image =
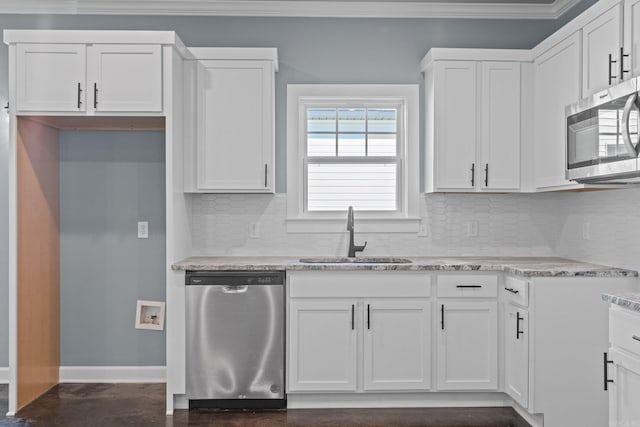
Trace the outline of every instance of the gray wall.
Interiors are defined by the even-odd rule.
[[[164,332],[134,329],[136,299],[165,301],[165,191],[164,132],[132,132],[60,131],[60,229],[61,349],[61,366],[101,365],[165,365],[165,347]],[[149,221],[149,239],[137,239],[137,221]]]
[[[18,15],[0,15],[0,28],[25,29],[104,29],[175,30],[187,46],[273,46],[279,49],[280,69],[276,79],[276,132],[277,192],[285,192],[285,107],[286,85],[291,83],[419,83],[421,78],[418,62],[431,47],[530,48],[554,31],[557,24],[552,20],[450,20],[428,19],[348,19],[184,17]],[[131,268],[120,280],[103,279],[103,287],[92,288],[94,293],[85,293],[79,282],[65,282],[62,303],[63,312],[74,307],[88,307],[84,302],[91,301],[99,306],[82,318],[63,314],[62,334],[63,364],[148,364],[150,358],[127,348],[133,341],[149,339],[152,344],[145,348],[161,348],[164,339],[162,334],[134,334],[130,327],[132,309],[129,303],[120,304],[120,294],[131,299],[141,296],[146,264],[136,269]],[[7,178],[6,174],[8,135],[6,121],[0,112],[0,219],[0,366],[8,365],[7,338]],[[115,230],[106,228],[99,218],[87,215],[85,230],[105,230],[99,245],[104,250],[114,250],[118,235]],[[7,59],[6,46],[0,46],[0,103],[4,105],[7,98]],[[102,341],[94,350],[87,350],[83,340],[95,332]],[[125,247],[122,258],[139,256],[136,244]],[[149,251],[160,252],[161,241],[149,242]],[[161,283],[155,283],[153,290],[161,300],[164,291]],[[153,204],[146,193],[140,195],[139,205]],[[71,268],[68,255],[63,261],[62,272],[69,272]],[[92,206],[79,206],[81,213],[90,213]],[[96,324],[105,325],[100,333],[90,327]],[[100,269],[105,273],[107,265],[114,266],[117,261],[111,260]],[[91,313],[98,313],[93,321],[85,319]],[[69,242],[69,236],[63,231],[62,241]],[[118,321],[103,322],[107,315]],[[164,351],[162,357],[154,360],[158,363],[164,363]],[[111,176],[114,186],[119,177]],[[126,223],[135,222],[133,215]],[[88,351],[87,358],[80,355]]]

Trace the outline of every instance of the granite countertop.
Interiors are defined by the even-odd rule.
[[[602,297],[603,300],[618,305],[636,312],[640,312],[640,292],[631,292],[633,293],[615,294],[603,294]]]
[[[585,263],[562,258],[548,257],[423,257],[405,256],[411,263],[355,263],[351,262],[337,263],[312,263],[300,262],[301,257],[283,256],[194,256],[171,265],[173,270],[284,270],[291,271],[314,270],[358,270],[381,271],[391,270],[410,271],[492,271],[505,272],[526,277],[638,277],[638,271],[636,271]],[[315,259],[323,257],[312,257]]]

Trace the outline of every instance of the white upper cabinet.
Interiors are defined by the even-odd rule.
[[[162,54],[160,45],[92,45],[87,48],[87,89],[90,106],[97,112],[114,112],[125,111],[160,112],[162,108]]]
[[[162,46],[158,44],[114,44],[16,43],[16,112],[28,114],[47,114],[51,115],[80,112],[90,115],[132,113],[140,113],[148,115],[158,115],[163,111],[162,88]]]
[[[449,59],[456,56],[465,57],[492,57],[482,51],[472,53],[445,49],[432,49],[423,60],[423,69],[425,73],[426,105],[425,127],[426,131],[426,192],[520,191],[521,185],[521,62],[501,60],[509,54],[502,55],[500,61],[468,60]]]
[[[274,192],[273,178],[268,179],[273,172],[273,114],[274,102],[273,91],[274,73],[271,61],[214,61],[201,61],[198,73],[198,94],[197,179],[198,189],[226,192]]]
[[[518,191],[520,187],[520,130],[521,83],[520,62],[481,62],[481,69],[482,84],[481,89],[481,147],[480,158],[483,175],[481,187],[488,190],[509,190]]]
[[[640,75],[640,0],[626,0],[624,3],[624,22],[623,26],[624,32],[624,53],[630,56],[624,59],[624,64],[625,69],[630,69],[631,76],[636,76]],[[625,79],[629,76],[626,74]]]
[[[628,70],[628,59],[621,57],[622,39],[622,5],[618,4],[588,23],[582,28],[583,74],[582,96],[586,97],[596,92],[600,91],[629,77],[627,73],[622,76],[623,71],[620,65],[627,65],[624,70]]]
[[[274,89],[277,66],[277,49],[270,48],[190,48],[195,59],[188,67],[187,73],[194,82],[191,86],[187,85],[187,95],[194,111],[186,114],[194,116],[193,131],[188,129],[185,156],[185,191],[209,193],[275,193],[275,149],[274,118],[275,102]]]
[[[580,34],[577,32],[553,46],[534,59],[534,118],[534,185],[536,190],[565,189],[577,185],[565,179],[566,159],[565,134],[566,130],[565,119],[565,107],[580,98],[580,78],[581,74],[580,51]]]
[[[476,88],[476,61],[437,61],[434,66],[433,76],[434,94],[434,102],[427,114],[427,121],[434,121],[433,139],[428,144],[433,144],[434,162],[427,164],[427,172],[434,181],[432,186],[434,191],[459,190],[471,191],[475,189],[475,180],[474,173],[476,166],[477,121]]]
[[[16,91],[18,111],[51,111],[56,112],[67,111],[71,112],[86,111],[85,93],[86,89],[86,46],[81,44],[19,44],[17,48]]]

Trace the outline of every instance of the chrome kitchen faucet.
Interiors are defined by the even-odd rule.
[[[356,252],[361,252],[366,248],[367,242],[365,241],[364,245],[360,246],[354,244],[354,218],[353,207],[349,205],[348,209],[347,230],[349,231],[350,235],[349,241],[348,256],[352,258],[356,256]]]

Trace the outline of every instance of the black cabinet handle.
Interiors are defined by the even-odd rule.
[[[474,187],[475,185],[475,163],[472,163],[471,170],[471,186]]]
[[[612,75],[612,64],[614,64],[618,62],[612,59],[612,54],[609,54],[608,56],[609,60],[608,73],[608,84],[611,85],[614,78],[617,78],[617,76]]]
[[[485,164],[485,187],[488,187],[488,164]]]
[[[264,183],[265,189],[268,185],[268,165],[269,164],[265,163],[264,168]]]
[[[633,339],[637,341],[640,341],[640,337],[639,337],[635,335],[633,335],[632,338]]]
[[[356,305],[352,304],[351,317],[351,329],[354,330],[355,328],[354,322],[355,320],[355,306]]]
[[[370,329],[370,304],[367,304],[367,329]]]
[[[94,82],[94,109],[97,109],[98,102],[97,99],[98,88],[97,87],[97,83]]]
[[[619,58],[620,66],[619,70],[620,72],[620,76],[619,76],[621,81],[624,80],[624,75],[625,73],[629,73],[629,70],[625,70],[624,67],[624,58],[628,58],[630,54],[624,54],[624,49],[622,46],[620,49],[620,60]]]
[[[612,364],[615,362],[608,360],[607,353],[606,351],[604,354],[604,360],[603,364],[604,372],[604,391],[608,391],[608,383],[613,383],[614,381],[615,380],[609,379],[608,378],[608,364]]]
[[[524,331],[521,331],[520,328],[520,321],[524,319],[523,317],[520,317],[519,312],[516,312],[517,315],[516,320],[517,321],[516,328],[516,339],[519,339],[519,335],[522,334],[524,334]]]
[[[77,108],[80,109],[81,107],[82,102],[81,101],[81,93],[82,91],[80,82],[78,82],[77,85]]]
[[[444,330],[445,323],[444,310],[444,304],[442,304],[441,307],[441,329]]]
[[[482,285],[456,285],[456,288],[482,288]]]
[[[504,287],[505,290],[514,294],[518,294],[519,292],[520,291],[512,288]]]

